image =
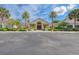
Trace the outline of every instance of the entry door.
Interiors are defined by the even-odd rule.
[[[37,24],[37,30],[41,30],[42,29],[42,25],[41,21],[38,21]]]
[[[42,28],[40,23],[38,26],[37,24],[37,30],[41,30]]]

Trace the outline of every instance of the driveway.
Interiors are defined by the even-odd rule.
[[[1,32],[0,35],[0,55],[73,55],[71,54],[75,55],[79,54],[79,33],[63,33],[59,32],[61,33],[49,32]]]

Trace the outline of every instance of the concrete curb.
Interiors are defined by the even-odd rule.
[[[79,33],[79,31],[0,31],[0,33],[38,33],[36,32],[43,33]]]

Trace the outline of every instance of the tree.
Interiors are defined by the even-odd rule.
[[[29,27],[29,14],[26,10],[22,15],[22,18],[25,19],[25,28],[28,27]],[[27,22],[27,23],[26,24],[26,22]]]
[[[76,26],[76,23],[77,19],[79,16],[79,9],[75,9],[73,10],[68,14],[68,18],[71,20],[74,20],[73,28],[77,27]]]
[[[49,17],[52,18],[52,23],[51,21],[52,27],[54,30],[53,22],[54,18],[58,17],[57,16],[57,13],[53,11],[51,13],[50,11]]]
[[[58,20],[53,20],[53,23],[57,23],[61,21]]]
[[[17,18],[15,21],[14,19],[14,24],[12,25],[16,28],[20,28],[19,27],[21,23]]]
[[[15,26],[16,25],[22,24],[21,23],[17,18],[14,22]]]
[[[5,8],[0,7],[0,15],[2,28],[4,28],[4,22],[2,22],[6,19],[7,19],[11,16],[10,15],[9,11]],[[5,18],[5,19],[4,19],[4,18]]]
[[[9,18],[8,25],[12,26],[13,29],[14,26],[17,27],[21,24],[20,20],[16,19],[16,20],[12,18],[10,20]]]
[[[67,23],[63,21],[62,20],[59,24],[59,26],[62,26],[63,28],[67,26]]]

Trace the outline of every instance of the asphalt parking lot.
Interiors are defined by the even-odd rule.
[[[60,33],[46,32],[16,32],[12,33],[4,32],[2,33],[0,33],[0,55],[79,55],[79,33]]]

